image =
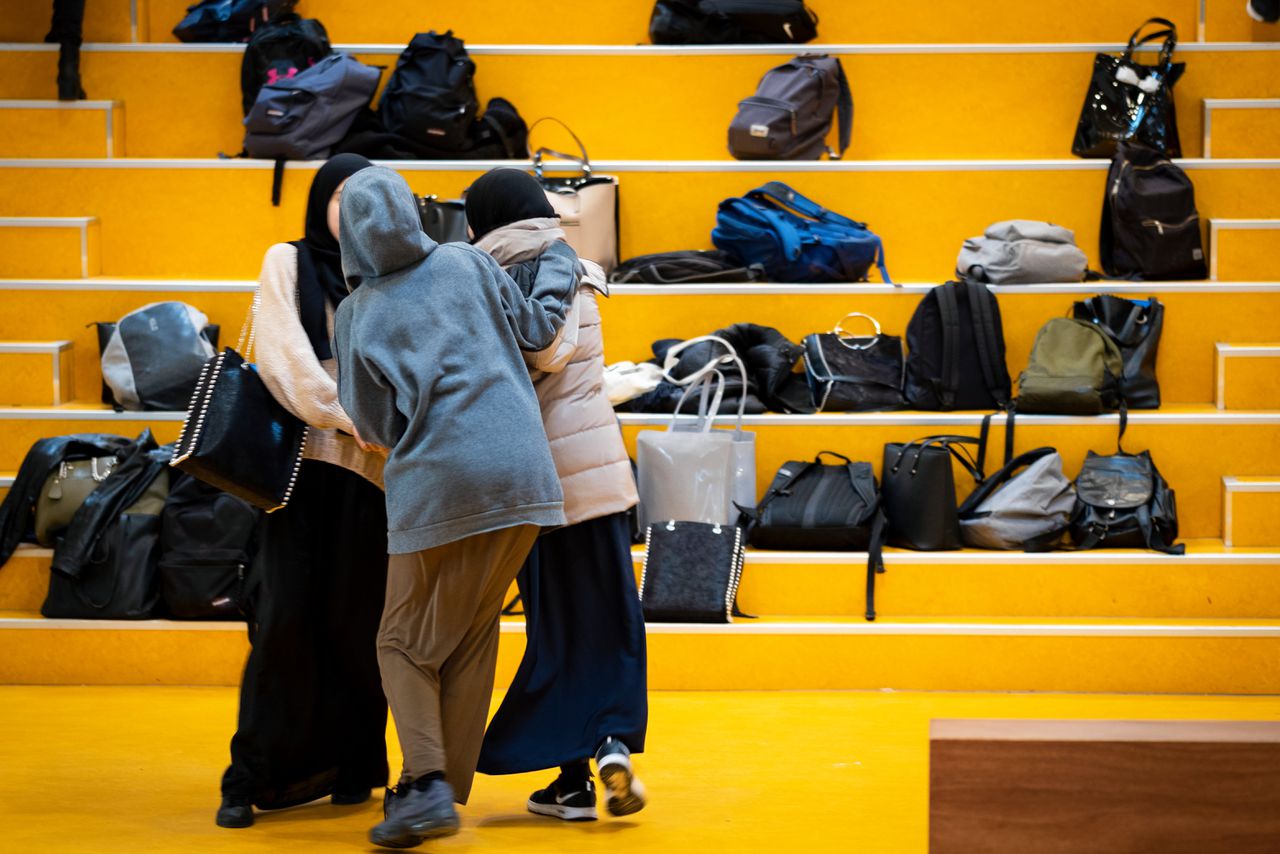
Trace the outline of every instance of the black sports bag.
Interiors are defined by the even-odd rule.
[[[763,267],[759,265],[744,266],[720,250],[681,250],[638,256],[627,260],[618,265],[611,274],[610,281],[614,283],[647,284],[715,283],[739,283],[761,281],[765,279]]]
[[[769,44],[806,43],[816,38],[818,18],[801,0],[657,0],[651,17],[650,36],[653,44]]]

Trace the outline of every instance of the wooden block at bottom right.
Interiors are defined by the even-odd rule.
[[[1220,721],[1132,721],[934,720],[931,725],[930,766],[930,854],[1139,854],[1243,854],[1280,852],[1280,722]]]

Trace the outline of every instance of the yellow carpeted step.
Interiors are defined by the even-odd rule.
[[[1123,447],[1131,453],[1149,449],[1159,470],[1177,494],[1181,537],[1208,538],[1221,536],[1221,476],[1259,474],[1280,470],[1280,442],[1276,442],[1280,413],[1226,413],[1207,406],[1170,406],[1158,411],[1132,412]],[[811,459],[821,450],[836,451],[856,460],[869,461],[879,471],[884,444],[939,434],[978,434],[978,413],[869,413],[853,415],[767,415],[747,418],[746,428],[756,434],[757,494],[762,494],[779,468],[788,461]],[[1088,449],[1103,454],[1115,452],[1118,417],[1018,416],[1016,452],[1052,445],[1060,450],[1068,478],[1076,475]],[[666,429],[671,417],[658,415],[622,415],[623,431],[630,451],[634,454],[636,434],[643,429]],[[998,462],[1003,430],[993,426],[988,468]],[[973,481],[957,469],[956,485],[961,498],[971,489]]]
[[[90,216],[55,216],[30,215],[0,217],[0,266],[7,276],[85,277],[98,274],[101,268],[99,225],[97,218]]]
[[[124,110],[122,102],[113,101],[0,100],[0,157],[109,157],[124,156]]]
[[[16,470],[32,444],[40,438],[76,433],[108,433],[131,437],[138,435],[143,429],[151,428],[157,441],[161,444],[176,440],[185,418],[185,412],[114,412],[99,403],[80,403],[56,407],[32,408],[0,407],[0,461],[0,468]]]
[[[1249,15],[1235,8],[1240,5],[1229,0],[1206,0],[1202,3],[1204,22],[1204,39],[1211,41],[1253,42],[1258,43],[1275,42],[1279,37],[1275,25],[1256,21]],[[1186,30],[1179,24],[1180,34],[1187,33],[1182,38],[1188,38],[1190,31]]]
[[[665,338],[690,338],[742,321],[773,326],[797,343],[810,333],[828,331],[849,312],[863,312],[878,319],[885,333],[902,336],[926,288],[913,286],[900,289],[864,285],[832,286],[719,285],[689,286],[613,285],[610,299],[600,301],[604,324],[607,361],[642,361],[652,357],[652,342]],[[1280,288],[1265,284],[1185,283],[1124,284],[1099,282],[1076,285],[995,287],[1001,312],[1009,371],[1014,378],[1025,367],[1036,332],[1048,319],[1069,313],[1073,303],[1094,293],[1109,292],[1132,300],[1154,295],[1166,306],[1158,369],[1164,403],[1203,403],[1212,399],[1215,380],[1212,354],[1217,342],[1266,338],[1277,328],[1275,318],[1280,309]],[[1280,408],[1277,402],[1255,408]]]
[[[1209,223],[1209,248],[1211,265],[1210,278],[1228,281],[1256,281],[1274,278],[1277,270],[1275,258],[1280,257],[1280,219],[1248,219],[1210,218]]]
[[[1280,554],[1275,545],[1225,549],[1219,540],[1190,540],[1187,556],[1177,557],[1136,550],[1106,550],[1028,555],[1020,552],[966,551],[922,553],[891,549],[884,556],[889,571],[878,579],[877,604],[882,620],[906,616],[947,618],[979,615],[1006,618],[1063,618],[1085,615],[1113,618],[1280,618]],[[750,550],[738,602],[750,614],[856,617],[864,613],[865,553],[777,552]],[[51,550],[22,545],[0,574],[0,610],[39,610],[47,590]],[[645,551],[639,546],[634,551],[638,571]]]
[[[836,48],[849,78],[856,107],[850,159],[1043,158],[1068,155],[1098,45],[1009,47],[977,44],[929,49],[867,45]],[[586,49],[565,45],[526,49],[499,47],[475,50],[477,92],[482,102],[497,95],[512,101],[528,121],[551,115],[568,122],[597,159],[727,159],[726,131],[740,101],[753,93],[762,75],[798,51],[790,48],[693,50],[625,47]],[[124,100],[130,154],[142,157],[206,157],[239,151],[243,138],[238,47],[181,47],[157,52],[153,46],[118,45],[98,47],[83,54],[84,75],[95,96]],[[1280,63],[1280,47],[1265,50],[1206,45],[1183,51],[1191,69],[1177,85],[1183,155],[1199,156],[1202,143],[1202,98],[1263,98],[1274,94],[1268,83]],[[56,52],[9,50],[0,52],[0,97],[19,99],[48,97],[48,81],[55,74]],[[351,46],[363,62],[392,67],[404,43]],[[567,152],[568,137],[544,127],[536,131],[533,143]],[[549,80],[572,80],[572,92],[545,82]],[[988,120],[974,121],[975,103]],[[1247,156],[1266,156],[1245,143]]]
[[[1224,158],[1241,157],[1272,157],[1280,155],[1280,99],[1272,98],[1246,99],[1228,99],[1206,98],[1203,103],[1203,156]]]
[[[73,350],[71,341],[28,342],[0,341],[0,404],[21,406],[40,406],[59,405],[74,398]]]
[[[1280,672],[1273,665],[1280,648],[1280,622],[1273,620],[947,620],[779,619],[741,620],[731,625],[652,624],[648,626],[649,687],[655,690],[787,689],[1018,690],[1045,691],[1266,694],[1280,692]],[[237,685],[248,646],[242,623],[205,623],[44,620],[31,612],[0,612],[0,683]],[[523,649],[523,621],[515,619],[504,621],[496,684],[509,682]]]
[[[1271,548],[1280,545],[1280,477],[1270,476],[1254,476],[1250,477],[1227,477],[1223,478],[1224,498],[1224,537],[1228,543],[1240,547],[1256,547]]]
[[[1095,260],[1106,161],[1059,160],[986,162],[971,161],[799,163],[603,162],[598,171],[619,175],[621,183],[621,251],[625,257],[664,250],[708,247],[718,203],[773,179],[784,181],[819,203],[868,222],[884,240],[890,273],[903,281],[942,281],[951,276],[960,244],[995,221],[1012,218],[1046,219],[1074,229],[1078,244]],[[0,161],[0,209],[15,215],[46,216],[92,210],[102,223],[102,270],[106,275],[245,278],[257,276],[263,251],[269,243],[297,238],[315,163],[292,164],[285,171],[283,204],[277,209],[269,205],[272,165],[265,161],[117,161]],[[1280,160],[1261,161],[1183,161],[1196,186],[1198,207],[1205,218],[1280,216]],[[417,193],[455,197],[492,162],[403,163],[399,167]],[[14,278],[13,259],[0,255],[0,278]]]
[[[1230,344],[1218,343],[1216,347],[1216,404],[1219,409],[1246,410],[1280,409],[1280,344]],[[1264,316],[1274,326],[1274,310]]]

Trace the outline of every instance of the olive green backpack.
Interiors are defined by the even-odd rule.
[[[1090,322],[1061,317],[1048,321],[1037,334],[1028,365],[1020,376],[1016,409],[1021,412],[1072,414],[1095,414],[1119,408],[1122,403],[1119,380],[1123,372],[1122,356],[1116,344],[1104,330]]]

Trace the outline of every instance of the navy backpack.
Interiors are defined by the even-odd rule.
[[[770,281],[796,283],[853,282],[866,281],[868,271],[874,263],[886,283],[891,281],[885,265],[881,239],[861,223],[827,210],[776,180],[751,191],[743,197],[727,199],[720,204],[712,239],[715,246],[746,266],[761,265]]]

